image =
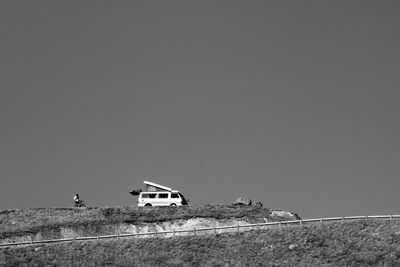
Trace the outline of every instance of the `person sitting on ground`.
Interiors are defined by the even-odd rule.
[[[78,205],[80,201],[79,196],[79,194],[76,194],[73,199],[76,206]]]

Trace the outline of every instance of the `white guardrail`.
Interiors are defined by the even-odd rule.
[[[131,237],[144,237],[148,236],[153,237],[160,237],[168,235],[176,237],[180,233],[192,234],[196,235],[202,232],[210,232],[216,235],[218,230],[231,230],[226,232],[240,231],[240,229],[246,230],[244,231],[259,229],[272,226],[281,229],[282,226],[301,226],[304,224],[343,221],[377,219],[387,219],[391,220],[396,219],[400,219],[400,215],[373,215],[371,216],[360,216],[338,217],[311,219],[287,221],[283,221],[259,223],[253,224],[224,226],[203,228],[195,228],[188,230],[159,231],[142,233],[119,234],[98,236],[68,238],[60,239],[29,241],[22,242],[4,243],[0,244],[0,247],[37,244],[66,242],[83,241],[92,240],[109,239]]]

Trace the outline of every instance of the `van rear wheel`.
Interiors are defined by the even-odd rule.
[[[174,203],[173,203],[169,206],[174,207],[178,206]]]

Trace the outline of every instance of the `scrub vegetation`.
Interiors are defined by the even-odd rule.
[[[54,229],[62,227],[71,227],[88,226],[95,228],[99,226],[116,224],[121,223],[139,224],[144,223],[156,223],[179,220],[186,220],[194,218],[234,219],[240,219],[251,223],[264,222],[266,218],[268,221],[281,220],[290,220],[295,218],[272,216],[269,209],[257,206],[215,205],[206,205],[204,206],[161,207],[140,208],[134,207],[104,207],[82,208],[43,208],[0,211],[0,240],[6,238],[11,237],[37,234],[41,231]]]
[[[216,235],[176,237],[169,238],[121,239],[64,243],[5,248],[0,248],[0,266],[20,265],[51,266],[69,265],[80,266],[127,265],[134,266],[400,266],[400,221],[391,221],[367,220],[365,221],[341,222],[277,229],[269,229]]]

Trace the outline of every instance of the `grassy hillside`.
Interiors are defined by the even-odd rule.
[[[39,245],[24,247],[4,248],[0,249],[0,266],[23,265],[53,266],[60,265],[107,265],[168,266],[304,266],[400,266],[400,221],[363,221],[336,223],[287,228],[280,230],[262,230],[218,235],[165,238],[131,239],[93,241],[47,245]]]
[[[270,221],[279,220],[289,220],[292,218],[272,216],[269,209],[256,206],[212,205],[207,205],[200,207],[196,206],[176,207],[154,207],[148,208],[126,207],[105,207],[83,208],[52,208],[12,210],[0,211],[0,240],[4,238],[36,234],[44,230],[48,231],[62,227],[72,227],[89,226],[93,229],[106,225],[112,225],[120,223],[138,224],[145,223],[158,223],[167,221],[186,220],[193,218],[206,218],[225,219],[236,218],[253,223],[262,222],[266,219]]]

